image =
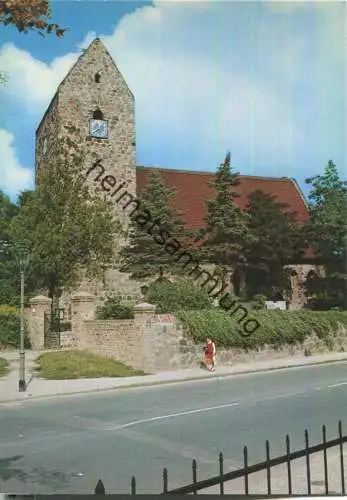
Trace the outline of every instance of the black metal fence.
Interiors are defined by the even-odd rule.
[[[327,442],[326,435],[326,426],[322,425],[322,439],[321,443],[313,446],[309,446],[309,433],[305,429],[305,447],[298,451],[291,451],[290,438],[286,434],[285,441],[286,453],[281,456],[271,458],[269,441],[266,441],[265,446],[266,460],[249,466],[248,448],[245,446],[243,452],[243,460],[244,464],[242,468],[229,472],[225,472],[224,467],[224,457],[222,453],[219,454],[219,475],[210,478],[198,481],[198,472],[197,461],[194,459],[192,463],[192,483],[184,486],[169,490],[169,474],[166,468],[163,469],[163,483],[162,494],[198,494],[199,491],[215,486],[219,486],[219,494],[224,495],[224,483],[240,478],[244,478],[244,494],[249,495],[249,476],[260,471],[266,471],[267,492],[268,496],[272,494],[272,483],[271,472],[272,468],[282,464],[286,464],[287,478],[287,491],[281,493],[285,495],[293,495],[293,485],[292,462],[301,458],[305,458],[306,479],[307,489],[306,494],[311,495],[312,490],[311,471],[311,465],[310,456],[316,453],[322,452],[323,465],[324,471],[324,490],[321,494],[329,495],[329,476],[327,450],[337,447],[339,449],[340,491],[333,494],[340,494],[345,495],[345,474],[344,465],[343,444],[347,442],[347,435],[343,435],[341,420],[338,424],[338,437]],[[100,478],[95,489],[95,494],[104,495],[106,494],[105,486]],[[134,495],[138,494],[137,489],[137,485],[135,476],[131,478],[130,493]]]
[[[64,309],[59,308],[51,312],[44,314],[44,347],[48,349],[53,348],[59,348],[61,344],[61,332],[65,329],[67,322],[63,323],[64,317]]]

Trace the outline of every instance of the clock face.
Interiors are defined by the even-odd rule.
[[[108,137],[108,126],[107,121],[104,120],[92,119],[90,121],[90,136],[96,138],[102,138],[104,139]]]

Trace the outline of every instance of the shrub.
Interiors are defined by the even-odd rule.
[[[208,294],[202,290],[200,286],[197,285],[190,280],[182,280],[173,283],[162,281],[151,284],[146,294],[146,300],[150,303],[157,305],[157,313],[162,314],[169,314],[183,309],[192,310],[197,310],[208,309],[212,307],[212,301]]]
[[[257,295],[254,295],[250,304],[251,309],[256,310],[262,310],[266,309],[266,304],[264,303],[268,300],[267,299],[266,295],[259,294],[255,294]]]
[[[213,338],[218,346],[227,348],[234,347],[248,350],[255,349],[268,345],[275,348],[279,348],[284,345],[292,345],[296,343],[301,343],[314,332],[329,345],[330,339],[337,331],[339,323],[347,328],[347,313],[331,311],[327,312],[298,311],[262,310],[252,312],[249,316],[257,320],[261,326],[255,332],[248,337],[242,336],[242,324],[238,324],[238,317],[219,309],[198,311],[178,311],[176,315],[188,335],[197,343],[204,342],[207,336]]]
[[[4,304],[0,304],[0,348],[19,348],[20,344],[20,309]],[[30,349],[30,342],[28,336],[27,328],[25,323],[24,336],[24,345],[26,349]]]
[[[102,305],[97,307],[96,311],[96,315],[97,319],[103,320],[112,319],[134,319],[134,307],[121,301],[118,297],[108,297]]]

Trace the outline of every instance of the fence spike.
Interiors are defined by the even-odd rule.
[[[219,466],[220,484],[220,495],[224,495],[224,480],[223,476],[224,472],[224,459],[223,454],[224,453],[220,452],[219,457]]]
[[[163,492],[164,494],[167,493],[168,489],[168,472],[167,468],[164,468],[163,471]]]
[[[340,420],[338,423],[339,442],[340,454],[341,474],[341,485],[342,495],[345,495],[345,484],[344,469],[344,465],[343,446],[343,440],[342,423]]]
[[[308,494],[310,497],[311,493],[311,479],[310,464],[310,460],[309,441],[309,436],[307,428],[305,431],[305,440],[306,456],[306,460],[307,478],[307,482]]]
[[[266,463],[267,477],[267,481],[268,495],[271,495],[271,475],[270,456],[270,447],[269,440],[266,440],[265,446],[266,448]]]
[[[324,424],[322,427],[323,447],[323,460],[324,466],[325,492],[327,496],[329,492],[328,477],[328,468],[327,457],[326,438],[326,427]]]
[[[248,450],[247,446],[244,446],[243,453],[244,457],[244,461],[245,477],[244,475],[245,483],[245,495],[249,495],[249,491],[248,472]]]
[[[98,495],[105,495],[105,488],[103,483],[101,479],[99,479],[95,488],[95,494]]]
[[[288,434],[286,436],[286,448],[287,462],[287,466],[288,486],[288,494],[291,495],[292,495],[292,487],[291,468],[290,448],[290,438]]]
[[[132,476],[131,481],[131,493],[132,495],[136,495],[136,477],[134,476]]]
[[[196,459],[193,459],[192,464],[193,481],[193,485],[196,485],[197,481],[197,464]],[[197,494],[197,490],[195,487],[193,493],[195,495]]]

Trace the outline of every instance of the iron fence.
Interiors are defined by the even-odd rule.
[[[341,489],[340,493],[334,492],[335,493],[345,495],[345,479],[343,444],[347,442],[347,435],[343,435],[341,421],[338,422],[338,436],[334,439],[327,441],[326,436],[326,426],[322,425],[322,440],[320,444],[309,446],[309,433],[305,429],[305,447],[297,451],[291,451],[291,447],[289,435],[286,435],[285,440],[286,454],[271,459],[269,441],[266,441],[265,448],[266,460],[249,466],[248,448],[245,446],[243,452],[243,468],[229,472],[225,472],[224,462],[225,462],[223,453],[219,453],[219,474],[210,478],[198,481],[198,469],[196,460],[192,460],[192,483],[173,489],[169,489],[169,477],[167,468],[163,468],[163,483],[162,494],[198,494],[198,492],[214,486],[219,486],[219,495],[224,495],[225,483],[240,478],[244,478],[244,494],[249,495],[249,476],[260,471],[266,471],[267,495],[272,495],[272,483],[271,472],[272,468],[282,464],[286,464],[287,480],[288,493],[282,492],[282,494],[293,496],[293,485],[292,462],[301,458],[305,458],[306,468],[306,474],[307,494],[312,495],[311,467],[310,456],[321,451],[322,453],[324,472],[324,495],[329,495],[329,475],[327,454],[327,450],[337,447],[339,448],[339,455],[340,483]],[[102,495],[106,494],[105,486],[100,478],[95,489],[95,494]],[[134,475],[131,479],[130,489],[130,493],[134,495],[138,494],[136,479]]]

